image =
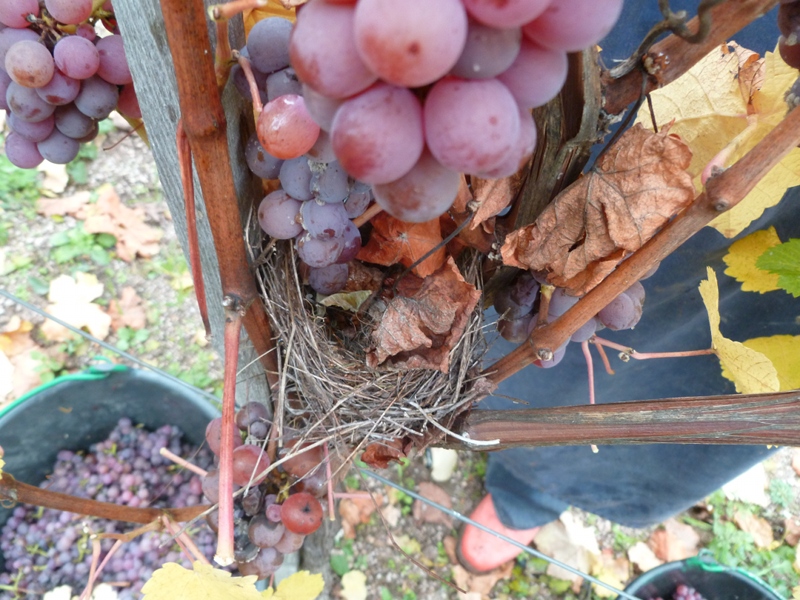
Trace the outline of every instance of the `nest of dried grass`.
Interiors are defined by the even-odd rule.
[[[279,363],[279,391],[274,401],[277,425],[299,429],[309,441],[331,439],[341,451],[344,444],[351,456],[373,442],[397,448],[401,439],[404,452],[413,446],[418,450],[443,437],[456,418],[487,394],[486,380],[479,375],[486,346],[483,336],[482,303],[478,303],[470,315],[463,335],[450,352],[450,366],[447,373],[431,369],[399,369],[383,365],[373,368],[367,366],[366,355],[375,321],[375,311],[360,311],[357,319],[352,312],[344,317],[349,323],[356,323],[356,335],[345,336],[336,327],[329,309],[317,303],[315,294],[302,283],[293,246],[290,242],[272,243],[263,251],[259,232],[251,232],[251,247],[262,297],[273,328]],[[480,254],[468,253],[458,264],[465,281],[481,289]]]

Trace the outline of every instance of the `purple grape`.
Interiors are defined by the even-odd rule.
[[[59,106],[55,112],[55,126],[60,132],[69,137],[77,140],[85,137],[92,132],[96,124],[94,120],[84,114],[73,104],[69,104],[65,106]]]
[[[623,292],[613,300],[604,308],[599,312],[597,316],[601,323],[610,329],[616,331],[630,329],[634,327],[641,317],[642,312],[640,304],[635,303],[632,298]]]
[[[503,338],[513,343],[521,344],[529,337],[532,327],[532,322],[536,315],[532,314],[528,314],[517,319],[498,319],[497,326],[498,331]]]
[[[541,361],[541,368],[551,368],[558,365],[563,359],[566,351],[566,344],[565,344],[553,352],[553,358],[548,361]]]
[[[316,162],[311,165],[312,176],[310,182],[310,189],[316,199],[326,203],[338,203],[342,202],[347,198],[349,191],[349,186],[348,175],[337,161],[327,163],[320,163]]]
[[[345,201],[345,208],[349,218],[354,219],[362,215],[373,201],[373,195],[370,186],[365,190],[359,190],[351,189],[350,193]]]
[[[296,95],[302,95],[302,86],[293,68],[286,68],[271,74],[266,77],[266,88],[268,101],[271,101],[278,97],[289,94]]]
[[[66,105],[72,103],[77,96],[80,90],[80,81],[64,75],[57,68],[52,78],[48,84],[36,89],[37,94],[44,100],[50,104],[58,106]]]
[[[341,238],[350,222],[343,204],[321,204],[314,200],[310,200],[303,203],[300,209],[300,214],[303,227],[310,235],[322,239]]]
[[[512,288],[503,288],[496,292],[494,298],[493,305],[499,316],[506,320],[516,320],[531,313],[532,309],[532,304],[520,304],[512,299]]]
[[[298,219],[301,203],[290,196],[283,190],[276,190],[265,197],[259,206],[258,213],[259,224],[268,235],[277,239],[290,239],[302,233],[303,228]]]
[[[253,401],[246,404],[238,410],[235,417],[235,421],[238,428],[243,431],[247,431],[250,426],[255,423],[269,418],[269,413],[267,407],[260,402]]]
[[[347,263],[355,259],[362,246],[362,241],[360,232],[351,220],[347,225],[343,233],[344,243],[344,247],[337,261],[339,263]]]
[[[548,312],[550,317],[555,318],[562,315],[578,302],[579,298],[567,295],[563,289],[557,288],[552,294],[550,300]]]
[[[510,296],[513,301],[520,305],[527,305],[532,306],[535,302],[537,298],[539,290],[539,284],[529,272],[523,272],[517,278],[510,290]]]
[[[36,89],[24,87],[13,81],[8,86],[6,94],[6,102],[10,111],[20,119],[29,122],[37,122],[45,120],[52,115],[55,110],[55,106],[44,101],[37,93]]]
[[[256,68],[264,73],[271,73],[289,66],[289,37],[292,30],[292,22],[280,17],[270,17],[257,22],[251,30],[247,38],[247,48],[251,61]]]
[[[8,28],[0,30],[0,68],[5,64],[6,55],[11,46],[20,41],[26,40],[31,41],[38,42],[40,36],[35,32],[26,28]],[[4,3],[0,3],[0,8],[7,5]]]
[[[115,85],[124,85],[132,83],[132,78],[124,50],[122,35],[113,35],[98,40],[96,45],[100,59],[100,63],[97,72],[98,76],[106,81]]]
[[[78,80],[86,79],[96,74],[100,65],[100,55],[96,46],[92,42],[80,36],[64,36],[56,44],[53,51],[56,66],[61,72],[71,78]]]
[[[119,94],[117,86],[107,82],[96,75],[83,81],[78,95],[75,99],[75,104],[82,113],[97,120],[101,120],[107,118],[117,105]]]
[[[245,148],[245,157],[249,168],[255,175],[263,179],[274,179],[278,178],[283,160],[275,158],[266,151],[260,143],[255,133],[250,136]]]
[[[6,94],[9,86],[12,82],[10,76],[2,69],[0,69],[0,109],[5,110],[9,109],[6,99]]]
[[[48,138],[38,143],[37,147],[41,155],[47,160],[56,164],[66,164],[72,161],[77,155],[80,148],[80,144],[77,140],[70,138],[57,130],[52,132]]]
[[[237,63],[232,67],[230,75],[237,90],[243,98],[251,102],[252,100],[249,83],[241,66]],[[258,89],[261,102],[264,104],[268,102],[268,97],[266,91],[266,85],[267,75],[254,67],[251,62],[251,70]],[[239,51],[241,55],[249,60],[249,55],[246,46]]]
[[[598,322],[594,316],[582,326],[571,336],[570,341],[578,343],[590,340],[597,330]]]
[[[329,134],[325,130],[320,130],[319,136],[313,147],[306,153],[306,156],[318,162],[328,163],[336,160],[336,157]]]
[[[46,139],[52,131],[55,125],[55,121],[52,116],[42,121],[35,123],[26,122],[11,114],[8,119],[8,124],[11,130],[17,133],[28,141],[36,143]]]
[[[259,515],[251,519],[248,532],[251,541],[261,548],[271,547],[278,543],[282,537],[284,532],[284,525],[281,523],[276,523],[270,520],[264,515]]]
[[[303,96],[306,103],[306,107],[309,113],[317,124],[326,132],[330,132],[334,117],[338,109],[344,101],[343,99],[333,99],[322,95],[305,84],[303,86]]]
[[[318,293],[324,295],[329,295],[338,292],[344,287],[347,282],[349,272],[349,268],[347,264],[334,264],[321,268],[311,268],[309,272],[309,285]]]
[[[313,197],[310,187],[312,172],[309,164],[309,160],[306,157],[302,156],[294,159],[284,161],[280,168],[279,178],[283,189],[288,195],[297,200],[311,200]]]
[[[344,246],[344,239],[340,237],[322,239],[314,237],[308,232],[297,237],[297,250],[299,258],[310,267],[315,268],[321,268],[334,264],[342,253]]]
[[[34,168],[42,162],[43,158],[37,147],[37,144],[26,139],[16,132],[10,132],[6,138],[5,143],[5,153],[10,162],[19,168],[30,169]]]

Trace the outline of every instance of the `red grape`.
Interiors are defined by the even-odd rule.
[[[323,517],[322,507],[318,500],[311,494],[306,492],[302,492],[288,497],[281,506],[281,513],[282,521],[288,531],[302,535],[307,535],[314,532],[320,527]]]

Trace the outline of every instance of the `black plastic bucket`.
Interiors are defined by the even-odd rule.
[[[37,486],[52,469],[59,450],[85,450],[92,444],[105,440],[121,418],[125,417],[152,430],[167,424],[179,426],[187,442],[198,446],[204,442],[206,424],[220,414],[218,409],[198,393],[151,372],[119,366],[101,365],[85,372],[60,378],[31,392],[0,411],[0,445],[4,450],[5,470],[20,481]],[[8,519],[12,509],[0,506],[0,526]],[[5,567],[0,554],[0,571]]]
[[[708,554],[704,554],[681,561],[667,563],[642,574],[627,587],[625,591],[643,600],[660,597],[666,600],[672,598],[672,594],[679,585],[684,584],[694,588],[707,600],[786,600],[763,581],[741,569],[730,568],[717,564]]]

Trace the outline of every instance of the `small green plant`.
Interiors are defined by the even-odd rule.
[[[66,170],[71,180],[75,183],[82,185],[88,183],[88,164],[97,157],[98,153],[97,147],[93,144],[81,144],[78,154],[75,159],[66,165]]]
[[[782,508],[789,508],[791,505],[795,497],[795,493],[791,484],[783,480],[773,479],[770,484],[769,489],[769,493],[771,501]]]
[[[117,332],[118,339],[117,342],[117,347],[123,351],[127,351],[132,347],[136,347],[148,340],[151,332],[147,329],[142,329],[136,330],[129,327],[122,327]]]
[[[49,356],[37,351],[31,352],[31,357],[39,363],[35,369],[43,385],[66,373],[64,363],[57,359]]]
[[[4,154],[0,154],[0,208],[11,210],[17,210],[22,209],[29,218],[35,218],[34,201],[40,196],[38,188],[38,171],[29,169],[21,169],[11,164]]]
[[[78,222],[74,228],[54,234],[50,239],[51,257],[55,263],[60,264],[66,263],[79,258],[87,257],[100,266],[105,266],[110,263],[111,257],[108,251],[116,245],[116,238],[112,235],[103,233],[97,234],[92,234],[85,231],[82,223]]]
[[[194,346],[194,361],[188,365],[178,362],[173,362],[168,365],[165,370],[171,374],[196,387],[210,391],[216,395],[221,396],[222,390],[222,382],[220,377],[216,376],[212,373],[213,365],[216,355],[210,351]]]

